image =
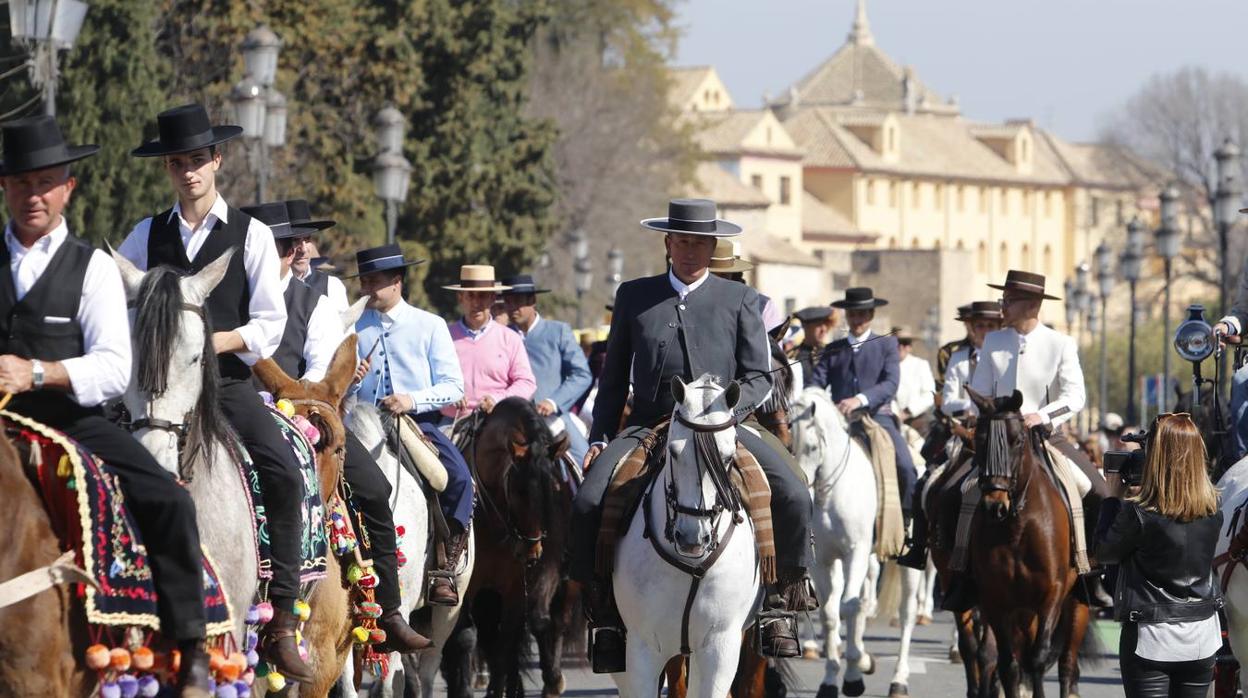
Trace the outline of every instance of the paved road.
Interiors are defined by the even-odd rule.
[[[942,613],[932,625],[916,628],[910,657],[911,675],[909,686],[910,695],[919,698],[929,697],[952,698],[964,695],[965,687],[962,665],[949,663],[948,652],[952,629],[949,613]],[[1108,657],[1097,666],[1084,665],[1078,693],[1084,698],[1105,698],[1122,696],[1116,653],[1117,643],[1117,625],[1108,621],[1098,621],[1097,630]],[[866,697],[887,696],[892,673],[895,669],[899,631],[885,623],[877,622],[867,627],[867,650],[877,658],[877,671],[866,678]],[[564,695],[573,698],[616,695],[615,686],[608,676],[596,675],[581,667],[573,667],[566,672],[568,690]],[[823,661],[793,660],[797,684],[789,687],[791,696],[806,698],[814,695],[823,676]],[[1058,695],[1056,669],[1052,669],[1046,679],[1046,695]],[[445,696],[445,686],[440,681],[436,692],[441,696]]]

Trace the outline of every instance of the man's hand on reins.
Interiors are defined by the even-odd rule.
[[[1045,425],[1045,421],[1042,415],[1038,413],[1030,413],[1025,415],[1024,416],[1024,423],[1027,428],[1034,428]]]
[[[367,374],[371,365],[369,359],[365,359],[360,361],[356,369],[353,380],[353,384],[359,384]]]
[[[1217,340],[1219,347],[1223,346],[1226,344],[1238,345],[1243,342],[1240,336],[1232,333],[1232,329],[1226,322],[1219,322],[1214,325],[1213,329],[1214,335]]]
[[[414,404],[409,396],[405,394],[392,394],[382,399],[380,404],[382,408],[396,415],[409,412],[414,408]]]
[[[590,446],[583,460],[582,467],[582,471],[588,471],[592,465],[605,448],[600,444],[595,444]]]
[[[856,410],[863,406],[857,397],[849,397],[837,403],[837,409],[847,418]]]

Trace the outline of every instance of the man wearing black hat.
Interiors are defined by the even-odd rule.
[[[10,219],[4,233],[2,282],[0,288],[0,390],[13,396],[6,409],[61,430],[103,460],[108,471],[116,475],[151,560],[162,631],[184,654],[178,681],[185,695],[209,695],[208,657],[202,645],[205,637],[200,544],[192,498],[133,436],[104,418],[99,405],[126,392],[132,368],[132,351],[124,288],[116,264],[107,254],[70,235],[62,214],[77,184],[69,164],[95,154],[97,146],[67,146],[53,117],[41,116],[3,124],[3,159],[0,175]]]
[[[550,291],[538,287],[530,274],[523,274],[502,279],[502,284],[510,289],[501,293],[512,329],[524,336],[524,344],[537,385],[533,400],[539,414],[547,418],[559,416],[569,437],[569,453],[577,465],[582,464],[588,448],[588,443],[570,413],[577,400],[590,388],[592,378],[585,354],[577,344],[569,324],[542,317],[536,308],[538,295]]]
[[[834,312],[831,306],[824,305],[805,308],[795,313],[795,317],[801,322],[803,335],[802,342],[790,352],[790,359],[799,362],[802,372],[804,386],[813,385],[815,366],[827,342],[827,338],[833,327],[834,321]]]
[[[262,222],[272,230],[281,263],[280,272],[288,317],[281,342],[271,358],[292,378],[316,382],[323,379],[344,336],[343,319],[333,309],[328,298],[294,277],[291,264],[298,248],[317,230],[306,226],[306,220],[294,217],[287,201],[241,208],[243,212]],[[392,488],[374,459],[352,431],[347,430],[343,472],[351,491],[352,499],[362,514],[368,535],[368,550],[379,580],[375,598],[384,611],[377,624],[387,633],[382,651],[414,652],[429,647],[431,642],[411,629],[399,610],[401,600],[398,573],[396,532],[389,504]]]
[[[223,160],[218,146],[242,133],[238,126],[212,126],[202,105],[188,105],[164,111],[158,117],[159,138],[137,147],[131,154],[138,157],[159,157],[178,199],[173,207],[139,222],[117,250],[141,270],[163,265],[194,274],[232,248],[236,250],[224,276],[205,301],[204,308],[214,330],[213,341],[221,376],[220,403],[223,413],[242,440],[258,470],[265,499],[273,572],[269,593],[275,611],[273,620],[263,627],[260,647],[263,656],[285,676],[301,683],[312,681],[312,671],[299,655],[294,636],[298,621],[293,609],[300,592],[303,479],[294,455],[251,383],[251,363],[272,355],[281,342],[287,316],[279,280],[279,262],[271,231],[265,225],[226,203],[216,190],[215,175]]]
[[[329,259],[322,257],[315,257],[317,249],[313,233],[333,227],[336,223],[334,220],[313,218],[308,202],[303,199],[292,199],[285,202],[293,227],[306,232],[293,237],[294,251],[291,267],[295,277],[322,295],[328,297],[331,307],[338,312],[344,312],[349,305],[346,289],[342,281],[333,274],[317,268]]]
[[[672,265],[665,274],[624,282],[616,294],[606,358],[593,413],[586,477],[573,505],[570,576],[589,587],[590,611],[595,628],[593,653],[596,672],[623,670],[624,639],[607,581],[594,579],[594,557],[601,502],[615,466],[661,420],[671,415],[675,406],[669,387],[673,376],[691,380],[705,372],[739,382],[742,394],[733,416],[743,420],[766,399],[771,389],[768,341],[753,288],[716,277],[709,270],[717,238],[741,234],[741,227],[717,218],[715,203],[709,200],[681,199],[670,202],[668,217],[643,220],[641,226],[665,233],[665,246]],[[807,489],[778,454],[750,430],[737,429],[738,440],[758,459],[770,482],[780,584],[768,593],[768,608],[791,621],[766,623],[761,630],[764,654],[793,657],[800,652],[791,613],[798,604],[805,610],[805,569],[812,563],[809,541],[811,502]],[[632,384],[633,406],[625,428],[616,434]]]
[[[957,307],[957,320],[963,323],[967,334],[961,339],[946,343],[938,349],[935,380],[937,392],[943,392],[943,384],[952,355],[959,349],[970,346],[971,327],[968,315],[973,304],[965,304]]]
[[[887,300],[874,297],[872,289],[863,287],[847,288],[845,298],[831,303],[833,307],[844,309],[849,335],[830,344],[815,368],[813,384],[827,389],[840,410],[846,417],[864,408],[889,435],[894,444],[898,490],[904,515],[909,519],[911,508],[911,495],[917,476],[908,444],[901,434],[890,404],[896,395],[900,377],[898,340],[891,335],[881,336],[873,335],[870,325],[875,315],[875,308],[887,305]]]

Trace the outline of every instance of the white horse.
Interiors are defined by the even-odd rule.
[[[612,675],[623,698],[652,698],[658,689],[660,674],[668,660],[682,652],[682,637],[687,639],[689,698],[722,698],[730,689],[738,664],[743,632],[753,618],[760,602],[761,586],[752,525],[745,511],[728,504],[712,479],[711,468],[721,468],[735,453],[736,435],[731,413],[741,394],[735,381],[726,386],[708,374],[686,385],[678,378],[671,384],[676,405],[668,435],[667,456],[617,549],[613,578],[616,601],[627,631],[626,672]],[[700,579],[676,566],[707,568]],[[714,449],[716,462],[709,464],[700,452]],[[708,439],[713,443],[700,450],[697,443]]]
[[[384,473],[392,489],[390,504],[395,526],[405,529],[399,548],[407,562],[398,570],[401,593],[400,610],[405,619],[425,605],[425,572],[434,550],[430,543],[429,516],[426,496],[417,481],[402,465],[387,445],[380,414],[374,405],[359,403],[351,411],[351,429]],[[432,608],[432,627],[430,638],[434,644],[432,648],[409,656],[391,655],[388,674],[380,679],[372,694],[381,696],[404,695],[418,681],[424,698],[431,698],[445,642],[456,625],[461,610],[457,607],[436,606]],[[471,533],[465,555],[456,571],[456,588],[466,589],[473,570],[473,544]],[[340,684],[345,698],[354,698],[357,694],[353,687],[354,663],[349,658]],[[412,656],[418,658],[418,668],[414,670]]]
[[[1236,657],[1248,657],[1248,566],[1240,562],[1232,561],[1216,569],[1219,574],[1218,582],[1225,586],[1225,610],[1228,626],[1228,639],[1232,650]],[[1245,525],[1244,518],[1248,516],[1248,457],[1240,460],[1223,474],[1218,483],[1221,499],[1219,504],[1224,518],[1214,557],[1225,554],[1231,540],[1240,528]],[[1248,694],[1248,671],[1240,670],[1241,688]]]
[[[190,480],[187,486],[195,502],[200,541],[215,566],[234,624],[234,646],[243,646],[246,611],[255,598],[258,586],[257,541],[248,493],[236,461],[238,447],[227,445],[233,434],[214,407],[204,404],[213,397],[204,387],[215,383],[216,362],[204,361],[206,351],[211,351],[211,338],[206,336],[203,303],[224,275],[232,253],[227,252],[193,276],[182,277],[165,269],[144,273],[114,251],[113,256],[119,266],[129,302],[135,304],[134,361],[131,383],[124,399],[133,421],[141,426],[134,435],[166,470]],[[165,385],[159,392],[141,387],[141,378],[163,364]],[[184,463],[179,444],[179,432],[186,432],[189,457]]]

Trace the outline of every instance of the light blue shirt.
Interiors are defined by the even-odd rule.
[[[567,413],[590,388],[592,377],[585,355],[576,341],[570,326],[566,323],[542,319],[539,315],[524,336],[524,343],[537,385],[534,403],[549,399],[555,404],[559,412]]]
[[[464,396],[464,381],[458,359],[445,321],[433,314],[400,302],[385,314],[369,308],[356,323],[360,359],[368,358],[367,353],[372,350],[370,371],[356,387],[358,398],[377,404],[390,394],[408,394],[414,404],[413,414],[432,412],[455,403]]]

